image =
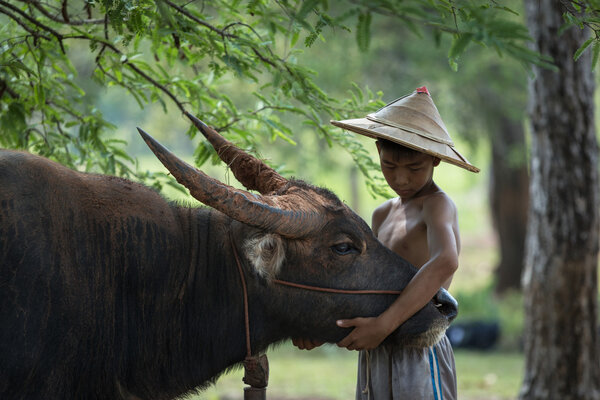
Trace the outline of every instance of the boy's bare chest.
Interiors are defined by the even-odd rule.
[[[427,243],[427,229],[420,208],[400,207],[391,211],[383,221],[378,230],[378,239],[385,245],[417,267],[422,266],[429,258],[429,253]]]

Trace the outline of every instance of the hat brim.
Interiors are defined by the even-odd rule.
[[[341,128],[366,136],[377,139],[385,139],[438,158],[444,161],[460,167],[472,172],[480,172],[479,168],[475,167],[452,146],[432,140],[411,132],[395,127],[390,126],[373,121],[366,118],[359,118],[340,121],[331,120],[330,123]]]

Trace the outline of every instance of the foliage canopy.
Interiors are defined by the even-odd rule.
[[[142,108],[151,103],[173,104],[180,110],[198,115],[233,141],[250,150],[258,135],[295,142],[289,115],[310,126],[331,144],[338,144],[347,149],[367,179],[372,193],[383,194],[382,185],[369,172],[376,167],[356,140],[328,124],[328,120],[364,114],[383,105],[381,92],[374,93],[355,84],[349,85],[347,100],[337,101],[315,83],[316,72],[301,65],[303,49],[324,38],[327,32],[353,32],[356,44],[362,51],[368,51],[373,18],[397,18],[418,37],[429,36],[438,45],[443,34],[453,37],[448,53],[450,66],[456,68],[459,57],[471,43],[478,43],[526,62],[550,63],[527,49],[528,31],[512,10],[498,1],[442,0],[373,1],[357,0],[338,3],[335,7],[326,0],[244,0],[187,1],[171,0],[87,0],[83,3],[65,0],[0,0],[0,123],[2,131],[0,146],[28,150],[54,159],[73,168],[132,177],[149,181],[158,187],[169,179],[159,173],[149,176],[133,169],[134,160],[123,150],[123,142],[107,135],[114,127],[94,105],[77,77],[79,73],[73,58],[82,54],[92,66],[91,79],[103,87],[121,86]],[[592,24],[597,21],[578,17],[586,6],[573,4],[571,23]],[[241,101],[232,88],[238,81],[254,88]],[[200,145],[196,151],[196,161],[199,166],[210,156],[209,146]],[[597,46],[595,41],[592,47],[597,58]]]

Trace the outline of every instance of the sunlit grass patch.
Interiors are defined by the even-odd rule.
[[[332,345],[327,345],[312,351],[301,351],[296,349],[289,343],[269,352],[270,376],[267,398],[271,400],[317,399],[324,400],[345,400],[354,398],[356,380],[357,352],[350,352]],[[467,400],[489,399],[504,400],[515,399],[521,383],[523,367],[523,355],[518,353],[480,352],[456,350],[455,354],[457,370],[459,398]],[[243,370],[240,369],[225,375],[213,387],[190,399],[195,400],[243,400]]]
[[[480,352],[457,350],[455,354],[459,398],[470,399],[503,400],[516,399],[522,380],[524,365],[524,356],[520,353]]]

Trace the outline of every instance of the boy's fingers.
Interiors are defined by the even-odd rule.
[[[336,323],[338,326],[343,327],[354,327],[358,325],[362,319],[363,318],[356,318],[352,319],[349,319],[337,320]]]
[[[302,339],[297,338],[293,338],[292,341],[293,345],[297,347],[302,350],[303,348],[304,350],[304,343]]]
[[[355,340],[354,336],[355,330],[354,330],[339,342],[337,344],[338,347],[345,347],[349,349],[350,350],[353,348],[349,347],[354,341]]]
[[[353,341],[349,334],[348,336],[347,336],[339,342],[337,344],[338,347],[345,347],[347,348],[352,342]]]
[[[336,344],[339,347],[344,347],[350,350],[356,350],[362,347],[354,341],[361,338],[359,334],[357,338],[357,332],[360,328],[359,327],[365,323],[368,323],[369,319],[360,317],[358,318],[341,320],[337,320],[336,323],[339,327],[347,328],[350,327],[356,327],[353,331],[349,333],[346,337]]]
[[[306,339],[302,338],[295,338],[297,339],[292,339],[293,344],[297,347],[302,350],[310,350],[309,346],[309,342]]]
[[[320,341],[301,338],[292,338],[292,341],[293,345],[302,350],[311,350],[324,344],[324,342]]]
[[[311,350],[324,344],[325,343],[321,341],[311,340],[306,340],[305,343],[305,349],[307,350]]]

